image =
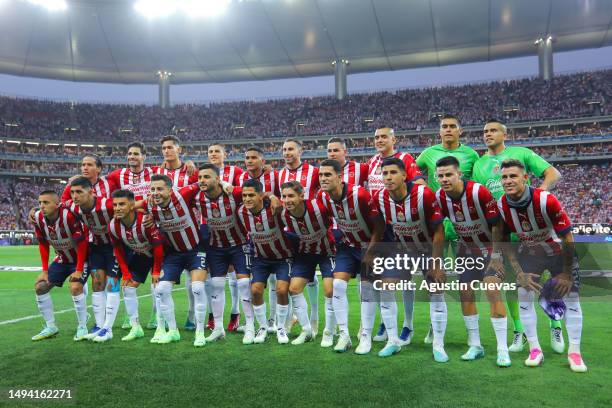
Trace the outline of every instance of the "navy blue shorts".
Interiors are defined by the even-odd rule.
[[[105,270],[107,276],[114,278],[118,277],[115,259],[112,246],[110,245],[98,245],[90,244],[89,249],[88,262],[89,274],[92,274],[99,269]]]
[[[334,272],[342,272],[349,273],[353,277],[360,275],[362,266],[361,262],[363,253],[361,249],[345,245],[340,243],[337,247],[336,262]]]
[[[272,260],[261,258],[253,258],[251,269],[252,275],[252,283],[258,282],[266,284],[270,275],[275,274],[277,280],[281,280],[289,282],[290,278],[289,277],[291,272],[293,259]]]
[[[201,252],[208,252],[210,248],[210,233],[209,228],[207,224],[201,224],[199,233],[200,241],[198,245],[198,250]]]
[[[298,277],[306,279],[310,281],[314,279],[317,265],[321,271],[322,278],[333,278],[333,273],[335,265],[335,257],[315,254],[304,254],[298,253],[295,258],[291,270],[291,278]]]
[[[69,264],[60,263],[54,261],[49,265],[48,274],[48,281],[55,286],[62,287],[64,282],[70,275],[76,271],[76,264],[73,263]],[[78,281],[85,285],[87,281],[89,274],[89,268],[85,267],[80,279]]]
[[[535,256],[527,254],[519,254],[518,259],[524,273],[531,273],[541,275],[546,270],[550,271],[550,276],[553,278],[562,273],[564,260],[562,254],[554,256]],[[577,292],[580,287],[580,271],[577,256],[574,254],[571,273],[571,277],[573,281],[573,285],[571,291]],[[533,279],[537,281],[540,279]]]
[[[160,277],[160,281],[170,281],[180,284],[180,277],[183,270],[190,272],[194,270],[207,270],[206,259],[206,254],[198,251],[194,249],[186,252],[169,251],[165,256],[162,266]]]
[[[132,280],[140,283],[144,283],[147,277],[153,266],[154,259],[145,255],[137,253],[129,249],[126,250],[126,261],[128,265],[128,269],[132,275]]]
[[[459,259],[464,259],[465,266],[463,272],[459,273],[462,267],[455,264],[455,271],[459,274],[459,283],[470,283],[474,281],[482,281],[487,271],[487,268],[490,262],[490,257],[472,255],[458,254],[455,258],[455,263]]]
[[[245,244],[227,248],[217,248],[211,247],[207,252],[207,261],[211,277],[224,276],[227,272],[230,265],[234,266],[236,273],[246,275],[250,273],[249,249],[249,245]]]

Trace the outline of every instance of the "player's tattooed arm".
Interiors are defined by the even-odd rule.
[[[555,188],[556,184],[560,181],[561,177],[561,173],[553,166],[549,166],[543,173],[543,177],[544,179],[540,187],[543,190],[550,191]]]
[[[198,171],[197,168],[197,167],[193,161],[191,160],[186,160],[185,163],[186,168],[186,172],[187,176],[190,176]]]
[[[264,194],[266,198],[270,200],[270,207],[272,210],[274,214],[279,214],[282,209],[283,206],[281,200],[270,192],[268,192]]]

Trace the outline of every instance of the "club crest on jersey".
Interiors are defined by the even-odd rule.
[[[49,230],[49,236],[51,240],[55,240],[57,239],[57,235],[55,231],[56,230]]]
[[[460,222],[465,220],[465,216],[464,215],[461,211],[457,211],[455,214],[455,217],[457,221],[461,221]]]
[[[256,231],[260,232],[264,230],[263,224],[262,223],[258,221],[257,223],[256,221],[255,227]]]
[[[126,237],[129,244],[134,245],[136,244],[136,242],[133,237],[134,236],[130,235]]]
[[[214,218],[219,218],[220,216],[220,210],[217,208],[213,208],[212,210],[212,214]]]
[[[172,215],[172,210],[169,208],[162,208],[162,213],[164,217],[168,217]]]
[[[304,225],[300,225],[299,228],[301,233],[303,234],[307,234],[308,232],[308,230],[306,226]]]
[[[523,220],[521,223],[522,229],[525,231],[530,231],[532,229],[531,226],[530,222],[526,220]]]
[[[345,215],[343,211],[344,210],[339,210],[338,213],[338,218],[343,219],[345,219]]]
[[[407,219],[406,218],[403,212],[398,212],[397,215],[397,220],[401,222],[403,222]]]
[[[499,165],[495,165],[492,170],[493,173],[496,174],[500,172],[500,167]]]
[[[377,167],[375,171],[375,174],[379,175],[382,174],[382,167]]]

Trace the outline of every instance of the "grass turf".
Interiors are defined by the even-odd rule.
[[[1,325],[0,348],[0,406],[38,406],[40,402],[8,401],[7,389],[73,389],[74,404],[99,407],[193,405],[238,406],[424,406],[532,406],[547,407],[572,406],[612,406],[610,358],[612,329],[610,324],[611,304],[603,297],[583,299],[584,323],[583,354],[589,367],[587,375],[570,373],[565,355],[554,355],[550,349],[547,319],[539,312],[539,333],[546,357],[543,368],[530,369],[522,366],[526,353],[513,354],[513,367],[501,370],[495,366],[495,342],[486,303],[479,303],[481,336],[487,354],[484,359],[473,362],[462,362],[459,357],[466,349],[465,329],[456,296],[448,296],[449,320],[446,336],[446,350],[452,360],[446,364],[433,363],[430,346],[422,343],[429,324],[428,304],[420,301],[415,304],[415,336],[413,344],[404,348],[399,355],[383,360],[375,355],[383,346],[375,342],[371,355],[359,356],[351,352],[341,356],[319,346],[319,340],[297,347],[289,345],[279,346],[273,336],[264,345],[242,346],[240,334],[228,334],[226,340],[197,349],[192,347],[193,333],[181,331],[183,338],[180,343],[162,346],[147,343],[153,332],[147,330],[145,339],[123,344],[119,338],[128,332],[119,328],[123,310],[119,314],[114,340],[106,344],[74,343],[75,315],[72,310],[56,316],[61,335],[53,339],[35,343],[29,338],[40,330],[43,319],[37,318]],[[32,286],[37,272],[0,272],[0,322],[37,314]],[[37,266],[38,262],[37,247],[0,248],[0,265]],[[355,334],[359,325],[359,308],[356,284],[353,280],[349,289],[351,332]],[[66,287],[52,290],[55,312],[73,307],[68,290]],[[186,298],[184,290],[174,292],[177,320],[182,323],[186,315]],[[141,320],[147,321],[151,306],[151,297],[139,298]],[[44,406],[66,406],[66,400],[45,402]],[[149,287],[142,287],[139,294],[146,295]],[[319,306],[322,327],[323,302]]]

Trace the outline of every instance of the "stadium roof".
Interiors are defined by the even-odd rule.
[[[157,83],[155,73],[160,70],[173,72],[172,83],[222,82],[330,75],[334,72],[330,62],[340,58],[350,60],[349,73],[379,71],[483,61],[536,54],[534,39],[551,33],[555,39],[555,52],[612,45],[612,1],[604,0],[230,0],[226,11],[214,17],[195,17],[178,12],[156,18],[147,18],[134,8],[136,0],[66,0],[67,9],[51,11],[36,4],[47,0],[0,0],[0,73],[76,81],[127,83]]]

